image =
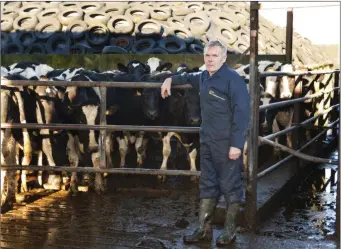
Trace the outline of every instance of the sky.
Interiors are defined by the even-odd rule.
[[[340,2],[289,2],[269,2],[259,1],[261,3],[261,7],[259,14],[273,23],[282,27],[286,26],[287,7],[294,7],[293,12],[293,21],[294,31],[311,40],[313,44],[340,44]],[[301,6],[321,6],[321,5],[330,7],[294,8]],[[284,9],[274,9],[268,10],[268,8],[281,8],[284,7]]]

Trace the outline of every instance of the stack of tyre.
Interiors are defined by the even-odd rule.
[[[5,2],[2,11],[1,33],[2,53],[33,53],[64,54],[106,53],[122,54],[126,53],[143,54],[182,54],[187,53],[202,54],[205,43],[211,39],[219,39],[227,46],[230,54],[243,53],[249,46],[250,39],[249,20],[249,5],[244,2],[106,2]],[[259,33],[259,54],[283,54],[285,50],[285,30],[275,26],[264,18],[260,18]],[[294,53],[298,61],[303,62],[298,53]],[[308,51],[304,57],[311,59]],[[299,50],[307,44],[296,48]],[[315,50],[312,55],[317,55]]]

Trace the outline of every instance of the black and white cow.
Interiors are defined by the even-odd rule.
[[[144,89],[143,94],[143,113],[152,121],[151,125],[184,126],[200,126],[201,119],[200,114],[199,92],[197,88],[183,90],[173,89],[170,97],[166,99],[162,99],[160,93],[160,89]],[[197,171],[196,162],[198,151],[199,134],[181,134],[173,132],[164,132],[159,134],[161,135],[163,144],[163,161],[160,169],[167,169],[167,163],[171,153],[171,145],[170,141],[173,136],[177,138],[180,143],[186,148],[187,155],[190,165],[190,171]],[[150,58],[148,64],[152,70],[150,74],[143,77],[145,81],[151,81],[162,82],[173,74],[168,70],[173,66],[169,63],[161,63],[161,60]],[[186,72],[191,72],[186,65],[181,65],[176,74]],[[164,181],[166,180],[166,176],[158,176],[159,180]],[[198,180],[195,176],[192,180]],[[196,71],[199,69],[193,69]]]

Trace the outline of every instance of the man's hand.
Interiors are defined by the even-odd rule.
[[[161,87],[161,95],[164,100],[167,97],[171,95],[171,84],[172,80],[171,78],[167,78],[163,83]]]
[[[234,147],[230,147],[229,153],[229,157],[231,160],[235,160],[239,158],[241,154],[241,150],[238,148]]]

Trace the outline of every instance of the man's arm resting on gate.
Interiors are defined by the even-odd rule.
[[[196,72],[194,73],[184,73],[177,75],[175,75],[171,76],[172,80],[172,85],[180,85],[189,84],[193,86],[194,87],[198,85],[199,85],[201,73],[203,72]]]

